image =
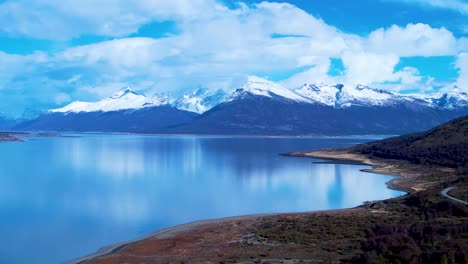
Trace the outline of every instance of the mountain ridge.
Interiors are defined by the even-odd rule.
[[[341,135],[364,134],[398,134],[414,132],[426,129],[468,113],[467,96],[459,90],[426,100],[412,96],[402,95],[361,85],[347,87],[341,84],[333,85],[304,85],[299,89],[291,90],[273,82],[251,75],[245,84],[230,94],[222,90],[198,89],[176,100],[160,95],[149,97],[128,88],[100,101],[94,102],[74,102],[62,108],[54,109],[32,120],[22,122],[13,128],[20,130],[30,130],[124,132],[194,134],[293,135]]]
[[[246,93],[268,97],[281,97],[291,100],[315,104],[319,103],[338,108],[345,108],[353,105],[364,106],[379,106],[405,102],[415,102],[419,104],[426,104],[434,108],[455,109],[462,107],[468,107],[468,94],[456,86],[450,91],[443,93],[437,93],[426,96],[405,95],[370,87],[365,85],[347,86],[340,84],[329,85],[323,84],[305,84],[294,90],[288,89],[277,83],[255,76],[249,76],[245,84],[230,92],[220,89],[209,89],[199,88],[176,98],[170,98],[158,95],[148,97],[130,88],[120,91],[109,97],[96,102],[75,101],[61,108],[48,110],[52,112],[76,112],[113,111],[141,108],[169,104],[181,110],[189,111],[201,114],[224,102],[234,100],[241,97]]]

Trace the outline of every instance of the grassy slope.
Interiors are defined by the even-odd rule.
[[[356,152],[363,154],[381,158],[406,160],[416,164],[428,164],[456,168],[462,170],[466,170],[468,166],[468,115],[437,127],[429,131],[425,132],[400,136],[356,146],[351,149]]]

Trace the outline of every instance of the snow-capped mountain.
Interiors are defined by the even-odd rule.
[[[364,85],[348,86],[341,84],[330,85],[324,84],[304,84],[301,88],[294,90],[287,89],[279,84],[254,76],[250,76],[245,84],[233,92],[231,96],[226,99],[226,101],[238,99],[250,94],[251,95],[282,99],[305,103],[320,104],[337,108],[345,108],[353,106],[385,106],[394,105],[402,103],[423,103],[423,100],[410,96],[394,93],[387,91],[373,88]]]
[[[437,95],[433,96],[430,100],[433,104],[441,108],[447,109],[451,109],[468,108],[468,93],[462,91],[459,87],[455,86],[454,88],[447,92],[438,93]]]
[[[468,109],[449,109],[436,106],[418,98],[377,89],[361,85],[354,86],[334,85],[322,85],[307,84],[298,89],[293,91],[273,82],[257,77],[249,77],[246,83],[236,90],[222,103],[187,124],[169,129],[168,133],[221,134],[253,134],[284,135],[317,134],[333,135],[354,134],[396,134],[419,131],[430,128],[441,123],[468,113]]]
[[[269,81],[265,79],[255,76],[249,76],[246,83],[242,87],[237,89],[231,96],[228,100],[229,101],[244,97],[245,95],[249,95],[262,96],[271,98],[278,97],[294,101],[301,102],[306,102],[310,103],[310,100],[300,95],[295,92],[284,87],[277,83]]]
[[[337,95],[343,87],[342,85],[328,85],[322,84],[318,85],[312,84],[304,84],[300,89],[296,90],[298,94],[313,101],[321,103],[325,105],[331,106],[335,106],[337,101]]]
[[[170,105],[167,97],[159,96],[148,97],[128,88],[112,95],[112,96],[96,102],[86,102],[76,101],[62,108],[50,110],[48,113],[41,115],[34,119],[23,122],[14,127],[18,130],[70,131],[81,131],[90,132],[94,131],[107,132],[155,132],[167,127],[178,125],[189,122],[199,114],[178,109]]]
[[[112,95],[112,96],[96,102],[89,102],[77,101],[73,102],[66,106],[61,108],[49,110],[49,112],[54,113],[69,113],[92,112],[108,112],[124,110],[131,109],[142,109],[140,108],[159,106],[163,105],[168,104],[168,98],[155,96],[153,97],[148,97],[135,91],[130,88],[128,88]]]
[[[213,108],[221,103],[240,99],[250,95],[311,104],[320,104],[336,108],[347,108],[353,106],[389,106],[404,103],[423,104],[442,109],[468,108],[468,97],[467,93],[456,87],[448,92],[440,93],[426,97],[399,94],[362,85],[352,86],[347,86],[340,84],[333,85],[319,84],[304,84],[301,88],[294,90],[287,89],[279,84],[256,76],[249,76],[246,82],[239,88],[235,90],[230,94],[223,90],[198,89],[179,98],[173,99],[163,96],[147,97],[129,88],[116,93],[112,96],[96,102],[90,102],[76,101],[64,107],[50,110],[51,113],[105,112],[117,111],[131,109],[139,109],[169,104],[178,109],[201,114]]]
[[[228,95],[225,91],[221,89],[215,90],[204,89],[200,88],[173,101],[171,104],[175,107],[179,109],[197,113],[203,113],[209,110],[224,101],[225,101]]]
[[[378,106],[391,105],[405,101],[408,97],[401,96],[384,90],[376,89],[361,85],[357,85],[356,87],[343,87],[340,92],[337,96],[337,105],[341,107],[360,106]]]
[[[352,106],[378,106],[389,105],[406,101],[412,101],[413,98],[396,94],[383,90],[375,89],[364,85],[350,86],[345,86],[341,84],[333,85],[328,85],[322,84],[318,85],[314,84],[306,84],[296,91],[296,93],[315,102],[338,108],[344,108]]]
[[[397,134],[417,131],[426,129],[460,116],[468,114],[468,94],[457,89],[428,98],[394,93],[361,85],[354,86],[315,84],[306,84],[295,90],[288,89],[279,84],[252,75],[245,83],[229,94],[222,90],[199,89],[176,99],[160,96],[147,97],[130,89],[124,90],[97,102],[87,102],[77,101],[58,109],[54,109],[45,114],[16,126],[18,130],[100,131],[167,133],[234,134],[246,134],[293,135],[316,134],[334,135],[341,134]]]

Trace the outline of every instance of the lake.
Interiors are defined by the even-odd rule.
[[[387,188],[385,183],[393,177],[359,171],[369,166],[342,164],[317,164],[315,159],[286,157],[277,154],[281,153],[347,146],[368,141],[371,137],[323,138],[241,137],[193,136],[160,136],[87,134],[76,137],[48,138],[29,138],[27,142],[0,143],[0,263],[62,263],[94,252],[104,246],[138,237],[165,227],[198,220],[248,214],[294,212],[354,207],[365,201],[390,198],[403,194]]]

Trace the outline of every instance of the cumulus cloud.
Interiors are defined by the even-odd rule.
[[[174,0],[170,1],[162,0],[102,0],[98,1],[88,0],[73,1],[51,0],[8,0],[0,4],[0,30],[13,35],[26,36],[36,38],[65,40],[83,35],[98,35],[116,37],[121,37],[138,31],[139,27],[151,21],[178,20],[188,21],[211,16],[219,5],[215,0]]]
[[[14,55],[0,52],[0,67],[5,70],[0,72],[0,96],[17,96],[17,100],[11,100],[11,104],[0,106],[0,111],[5,112],[14,108],[18,114],[33,105],[43,110],[74,100],[93,100],[109,95],[125,86],[131,86],[152,93],[168,92],[176,96],[189,89],[200,87],[232,89],[238,87],[248,74],[270,77],[295,72],[293,76],[285,76],[281,83],[290,88],[296,88],[304,83],[318,82],[378,85],[393,84],[389,89],[400,90],[413,89],[423,82],[417,69],[408,67],[394,71],[401,57],[455,55],[466,47],[466,40],[456,40],[452,33],[443,28],[434,28],[425,24],[411,24],[378,29],[365,36],[344,33],[337,28],[291,4],[265,2],[249,5],[240,2],[232,9],[214,0],[148,0],[132,1],[128,0],[78,1],[38,0],[4,1],[0,6],[0,31],[10,34],[35,38],[68,39],[84,35],[97,35],[117,38],[92,44],[65,48],[57,52]],[[149,22],[172,20],[178,28],[178,33],[159,38],[137,37],[127,37]],[[345,69],[341,76],[329,76],[332,58],[341,58]],[[460,54],[457,65],[464,74],[463,58]]]
[[[444,28],[433,28],[426,24],[419,23],[417,24],[409,24],[404,27],[394,25],[387,29],[381,28],[376,30],[371,33],[366,41],[367,50],[380,53],[392,53],[403,57],[412,56],[439,56],[452,55],[456,54],[457,48],[457,41],[451,32]]]
[[[399,61],[399,57],[395,55],[389,54],[361,53],[353,52],[346,52],[342,57],[344,66],[345,66],[348,82],[352,80],[356,83],[365,84],[388,81],[394,81],[394,77],[393,72],[395,67]]]

